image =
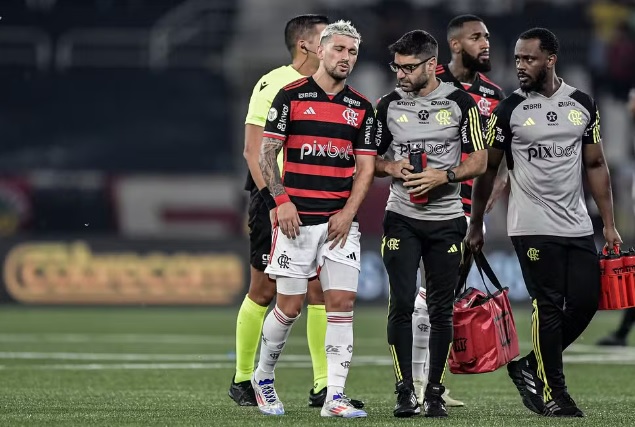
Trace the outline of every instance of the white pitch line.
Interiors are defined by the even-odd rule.
[[[149,334],[109,334],[45,333],[0,333],[0,343],[54,343],[77,344],[92,343],[141,344],[171,344],[194,345],[235,344],[235,336],[193,335]],[[355,340],[355,345],[359,347],[382,345],[387,345],[386,340],[382,338],[361,338]],[[306,342],[303,336],[301,339],[294,339],[289,342],[288,346],[306,346]]]
[[[219,354],[165,354],[97,353],[46,352],[0,352],[0,359],[15,360],[65,360],[88,361],[152,361],[175,362],[221,362],[226,361],[234,363],[235,355]],[[367,365],[383,365],[387,363],[392,363],[390,357],[384,356],[361,356],[353,356],[354,363],[358,362]],[[290,354],[282,356],[285,362],[310,362],[311,358],[307,355],[299,355]]]
[[[112,363],[108,364],[100,363],[56,364],[34,365],[4,365],[4,369],[60,369],[73,370],[126,369],[229,369],[234,367],[234,357],[226,354],[149,354],[127,353],[81,353],[59,352],[0,352],[0,359],[11,360],[61,360],[93,362],[98,361],[106,361],[141,362],[139,363]],[[565,354],[563,358],[565,363],[582,364],[621,364],[630,365],[635,364],[635,353],[615,353],[613,354]],[[354,366],[392,366],[392,358],[384,356],[378,356],[358,355],[353,357],[352,362]],[[311,361],[308,355],[287,354],[281,357],[280,366],[291,368],[300,368],[311,367]]]
[[[23,370],[72,370],[79,371],[102,370],[195,370],[234,369],[234,363],[126,363],[106,364],[90,363],[88,364],[64,364],[32,365],[0,366],[0,369]],[[635,365],[635,359],[629,358],[620,361],[617,356],[609,360],[600,355],[581,355],[577,356],[564,356],[564,363],[585,364],[608,364]],[[368,360],[353,360],[354,366],[366,366],[370,365],[379,366],[391,366],[393,361],[389,358],[374,358],[373,363],[368,363]],[[295,362],[280,360],[279,367],[283,369],[299,368],[304,369],[310,369],[311,363],[308,359],[303,362]]]
[[[0,352],[0,359],[44,360],[73,360],[96,361],[176,361],[195,361],[204,362],[233,360],[234,358],[225,354],[141,354],[119,353],[82,353],[60,352]]]
[[[227,336],[221,337],[209,335],[180,335],[158,334],[77,334],[73,333],[65,334],[56,334],[4,333],[0,333],[0,342],[11,343],[123,343],[164,344],[181,344],[204,345],[229,343],[234,342],[234,338]]]

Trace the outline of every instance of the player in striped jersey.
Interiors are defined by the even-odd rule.
[[[372,182],[376,149],[374,142],[374,111],[369,101],[345,83],[356,62],[361,38],[350,22],[339,21],[328,26],[321,35],[318,51],[321,66],[313,76],[299,80],[283,88],[275,98],[269,111],[264,133],[260,161],[263,177],[276,203],[270,205],[274,232],[270,260],[265,272],[276,279],[277,295],[276,305],[265,320],[259,363],[251,380],[261,412],[271,415],[284,415],[284,407],[274,388],[274,370],[294,322],[299,317],[309,278],[319,275],[325,297],[327,320],[325,343],[328,367],[327,396],[320,414],[325,417],[366,417],[366,413],[354,407],[343,392],[353,352],[353,308],[356,295],[360,265],[360,236],[356,214]],[[277,154],[283,148],[285,153],[282,179],[276,160]]]
[[[482,73],[491,71],[490,56],[489,31],[481,18],[474,15],[461,15],[452,19],[447,26],[447,40],[452,56],[450,63],[436,65],[436,75],[439,79],[467,92],[475,101],[484,123],[498,103],[505,97],[501,88]],[[413,316],[413,378],[420,404],[423,404],[423,391],[426,387],[429,368],[429,353],[428,349],[430,328],[426,297],[424,274],[422,274],[422,283],[415,302],[415,310]],[[461,182],[460,191],[461,199],[468,224],[471,211],[472,179]],[[506,185],[506,168],[502,164],[500,176],[496,183],[495,190],[488,206],[488,212],[494,201],[502,192]],[[447,388],[443,397],[447,406],[464,406],[463,402],[451,397]],[[462,153],[462,161],[468,157],[468,153]]]
[[[262,176],[258,162],[263,131],[272,100],[282,87],[305,76],[314,74],[320,64],[316,54],[320,34],[329,22],[326,16],[309,14],[297,16],[287,22],[284,33],[285,43],[292,57],[292,63],[277,68],[264,75],[254,86],[245,123],[245,146],[244,155],[249,169],[245,189],[250,192],[248,215],[250,250],[250,280],[249,289],[239,310],[236,325],[236,369],[228,394],[239,406],[257,406],[257,401],[251,383],[255,357],[267,308],[275,296],[275,283],[264,274],[271,248],[271,224],[265,200],[271,197]],[[314,385],[309,394],[309,406],[322,407],[325,398],[327,370],[324,346],[324,335],[326,331],[326,317],[321,286],[316,279],[309,284],[307,315],[307,339],[312,360]],[[363,406],[363,402],[353,401],[353,403]]]

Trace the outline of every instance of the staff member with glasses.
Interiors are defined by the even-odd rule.
[[[417,272],[422,259],[424,265],[430,323],[430,369],[424,397],[424,408],[426,417],[446,417],[447,413],[442,395],[445,389],[442,385],[448,353],[452,339],[452,318],[454,293],[462,254],[462,243],[467,227],[459,190],[461,181],[475,177],[485,172],[487,159],[478,107],[470,95],[450,84],[443,83],[434,75],[437,65],[438,43],[428,32],[416,30],[406,34],[388,48],[395,58],[389,67],[397,76],[398,88],[380,99],[377,106],[376,143],[380,157],[376,157],[375,174],[380,177],[391,176],[392,181],[383,224],[382,257],[389,276],[390,297],[387,333],[395,371],[397,401],[394,411],[395,417],[407,417],[420,413],[412,379],[412,319],[417,288]],[[410,151],[417,149],[425,152],[428,167],[415,174],[409,160]],[[427,202],[415,202],[420,196],[427,196]],[[469,156],[461,163],[462,153]]]

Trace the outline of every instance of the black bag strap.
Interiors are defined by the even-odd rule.
[[[482,251],[481,251],[476,254],[472,253],[469,247],[465,246],[462,259],[459,270],[459,279],[455,291],[455,296],[459,296],[464,290],[466,288],[467,278],[471,269],[472,262],[476,262],[477,269],[487,292],[491,296],[492,294],[485,281],[485,275],[489,279],[496,289],[501,292],[503,291],[503,287],[494,272]]]
[[[503,292],[503,287],[498,279],[484,255],[485,254],[481,251],[474,257],[477,268],[484,284],[485,284],[483,273],[487,276],[490,281],[498,291]]]
[[[469,274],[472,264],[473,259],[471,251],[468,246],[462,243],[462,257],[461,262],[459,268],[459,278],[455,290],[455,296],[458,297],[465,290],[466,286],[467,278]]]

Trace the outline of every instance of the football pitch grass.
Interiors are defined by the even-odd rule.
[[[445,383],[455,397],[465,401],[466,408],[449,408],[450,416],[445,420],[430,420],[420,416],[408,419],[396,419],[392,415],[395,398],[391,359],[385,340],[386,309],[382,307],[358,307],[355,314],[355,348],[346,394],[365,401],[368,418],[349,420],[320,418],[319,409],[307,407],[307,402],[312,376],[305,335],[305,316],[296,325],[277,369],[277,389],[287,411],[286,415],[277,417],[263,416],[255,407],[237,407],[226,394],[234,369],[234,329],[237,308],[32,308],[16,306],[0,306],[0,426],[105,426],[128,425],[177,426],[309,426],[347,424],[370,426],[422,425],[483,426],[544,426],[548,425],[635,426],[635,347],[615,350],[595,347],[594,342],[619,322],[619,312],[600,312],[580,340],[565,353],[565,371],[570,392],[587,416],[583,419],[549,419],[535,415],[524,408],[504,368],[493,373],[478,375],[449,375]],[[519,308],[514,310],[523,354],[529,349],[529,309]]]

